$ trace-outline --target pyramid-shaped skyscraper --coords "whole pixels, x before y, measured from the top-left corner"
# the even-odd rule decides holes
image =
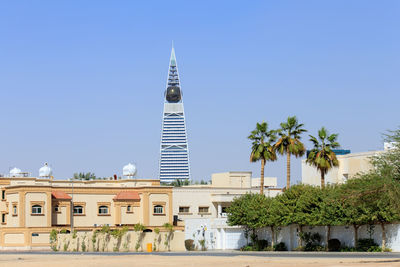
[[[178,180],[186,180],[190,179],[190,174],[189,151],[186,127],[184,108],[181,86],[178,71],[174,48],[172,46],[167,83],[164,95],[164,104],[162,126],[162,132],[160,148],[159,177],[161,182],[168,183]]]

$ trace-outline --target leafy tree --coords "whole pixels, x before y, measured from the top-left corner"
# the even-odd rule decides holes
[[[278,132],[279,138],[275,145],[274,145],[279,154],[283,155],[286,154],[287,156],[287,184],[286,188],[290,188],[290,158],[292,154],[296,157],[300,157],[303,156],[306,150],[304,144],[300,141],[302,133],[307,131],[303,128],[304,124],[299,124],[297,119],[294,115],[293,117],[288,117],[287,121],[280,124],[281,128]]]
[[[280,202],[275,198],[272,198],[268,197],[266,198],[265,199],[265,209],[262,213],[260,219],[261,223],[260,223],[262,227],[270,227],[271,233],[271,246],[273,247],[275,246],[276,234],[276,227],[282,226],[286,226],[286,225],[281,212],[283,210],[282,207],[282,203]]]
[[[248,137],[248,139],[252,140],[252,149],[250,157],[250,162],[261,161],[261,168],[260,189],[260,194],[264,194],[264,172],[266,161],[275,161],[277,158],[273,144],[276,139],[276,131],[272,130],[268,130],[268,125],[265,121],[261,123],[257,123],[256,128],[251,133]]]
[[[330,240],[331,226],[343,225],[345,220],[345,214],[342,202],[340,201],[341,195],[341,190],[340,186],[336,185],[332,185],[325,187],[322,191],[322,200],[320,203],[320,212],[316,217],[319,225],[326,226],[325,238],[326,242],[326,248],[328,251],[328,241]]]
[[[251,228],[250,224],[249,213],[253,211],[249,211],[250,206],[250,202],[254,195],[255,194],[248,193],[246,194],[241,196],[234,199],[231,204],[227,209],[227,216],[228,214],[227,223],[228,225],[233,226],[237,225],[238,226],[242,226],[246,228],[246,229],[250,229]]]
[[[265,216],[268,212],[268,206],[267,197],[262,194],[256,194],[248,193],[246,194],[234,199],[231,205],[227,210],[228,216],[227,224],[232,226],[234,225],[243,226],[247,231],[249,230],[252,232],[251,237],[253,244],[253,246],[257,239],[257,229],[267,226],[262,222],[265,221]]]
[[[339,161],[337,160],[335,152],[332,150],[335,148],[340,147],[340,145],[337,141],[338,134],[333,134],[329,135],[328,131],[323,126],[318,132],[318,138],[310,135],[310,140],[314,146],[310,152],[306,161],[310,165],[315,167],[321,174],[321,188],[325,187],[325,176],[331,168],[339,166]]]
[[[386,151],[385,152],[374,157],[372,157],[371,162],[375,168],[376,173],[381,176],[392,177],[392,179],[396,180],[400,182],[400,127],[395,130],[389,130],[384,136],[384,141],[392,144],[393,148]]]
[[[74,173],[73,178],[77,180],[94,180],[96,179],[96,175],[93,173],[89,172],[85,173],[84,172],[80,172],[78,173]]]
[[[176,181],[171,182],[171,184],[170,185],[175,187],[179,187],[189,185],[190,183],[190,181],[186,179],[185,180],[179,179],[174,180]]]
[[[353,185],[357,190],[349,197],[351,202],[359,207],[363,208],[359,218],[367,224],[380,224],[382,231],[382,241],[381,246],[383,251],[386,247],[386,232],[385,225],[400,220],[400,183],[389,176],[381,176],[375,172],[371,172],[369,173],[360,175],[354,180]]]
[[[303,226],[310,225],[308,226],[318,225],[318,218],[320,211],[320,202],[322,202],[322,196],[321,191],[319,188],[312,186],[299,184],[301,185],[295,185],[291,187],[282,194],[277,197],[277,201],[281,202],[281,207],[280,213],[282,217],[282,225],[297,224],[299,227],[299,238],[302,234],[303,230]],[[302,246],[302,241],[300,237],[299,241],[299,245]]]
[[[367,193],[364,183],[363,179],[356,178],[348,180],[347,183],[341,186],[341,201],[343,206],[344,214],[343,223],[346,225],[352,225],[354,232],[354,247],[358,247],[358,230],[360,226],[367,224],[371,221],[368,216],[370,210],[367,202],[362,202],[362,195]]]

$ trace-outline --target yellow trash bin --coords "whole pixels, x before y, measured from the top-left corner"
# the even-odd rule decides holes
[[[152,243],[147,243],[147,252],[152,252]]]

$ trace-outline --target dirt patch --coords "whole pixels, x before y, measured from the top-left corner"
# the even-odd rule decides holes
[[[248,256],[234,256],[230,257],[208,256],[169,256],[147,255],[118,255],[114,256],[92,255],[35,255],[23,254],[19,255],[7,254],[2,254],[0,258],[0,266],[53,267],[76,266],[80,267],[99,266],[104,266],[155,267],[176,267],[180,266],[189,267],[212,267],[216,266],[221,267],[260,267],[264,266],[283,267],[314,267],[321,266],[334,267],[371,266],[400,266],[399,260],[383,259],[366,259],[359,258],[345,259],[339,258],[335,259],[319,258],[275,258]]]

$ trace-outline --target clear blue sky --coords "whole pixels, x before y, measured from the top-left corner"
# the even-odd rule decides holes
[[[171,46],[174,40],[183,90],[191,156],[192,177],[197,180],[210,178],[211,173],[235,170],[252,170],[255,177],[259,176],[259,163],[249,163],[250,142],[246,138],[257,122],[265,119],[273,129],[290,115],[297,115],[312,135],[321,125],[338,134],[342,147],[356,152],[382,149],[381,132],[399,126],[400,72],[400,1],[349,1],[340,1],[184,1],[0,1],[0,94],[2,114],[0,118],[0,171],[5,174],[13,165],[38,176],[38,169],[46,160],[51,164],[57,179],[70,178],[74,172],[90,171],[102,176],[120,175],[122,166],[132,161],[138,165],[138,177],[157,178],[162,107]],[[280,158],[278,162],[267,165],[266,176],[278,176],[280,186],[285,184],[285,158]],[[292,163],[294,181],[301,179],[300,160]],[[308,146],[308,134],[303,139]]]

